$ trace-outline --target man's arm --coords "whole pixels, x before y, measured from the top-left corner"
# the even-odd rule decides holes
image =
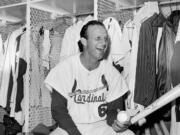
[[[58,123],[59,127],[67,131],[69,135],[81,135],[81,134],[77,128],[71,117],[68,112],[67,107],[67,102],[66,98],[59,93],[55,90],[53,88],[52,95],[52,99],[51,106],[52,116],[54,120]]]
[[[124,97],[124,96],[121,97],[107,104],[107,119],[106,117],[107,121],[107,123],[109,126],[113,126],[111,125],[115,122],[113,121],[116,120],[117,114],[117,112],[118,114],[117,109],[124,110],[125,110]]]
[[[112,126],[113,130],[116,132],[122,132],[126,130],[130,125],[130,123],[129,122],[122,124],[124,123],[120,123],[117,119],[118,110],[119,111],[125,110],[125,106],[124,101],[126,95],[127,97],[126,93],[125,95],[107,104],[107,124],[111,126]]]

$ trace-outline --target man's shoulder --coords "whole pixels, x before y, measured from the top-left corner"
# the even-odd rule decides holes
[[[105,59],[103,60],[102,61],[102,62],[107,69],[114,69],[115,68],[112,63],[112,62],[109,61]]]
[[[104,65],[103,66],[105,67],[105,71],[110,74],[114,74],[119,75],[120,73],[114,65],[113,67],[113,63],[107,60],[103,60],[102,62]]]

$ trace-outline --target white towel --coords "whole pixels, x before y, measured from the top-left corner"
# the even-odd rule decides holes
[[[43,48],[41,49],[43,49],[42,52],[41,59],[42,57],[42,66],[47,67],[45,68],[49,69],[49,57],[50,49],[51,45],[49,35],[49,30],[44,30],[44,37],[42,45]]]

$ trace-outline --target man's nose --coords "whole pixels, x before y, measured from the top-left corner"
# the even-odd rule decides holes
[[[107,41],[103,39],[103,40],[100,41],[101,45],[104,47],[108,46],[107,45]]]

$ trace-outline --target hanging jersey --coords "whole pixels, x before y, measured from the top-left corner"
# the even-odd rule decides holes
[[[106,107],[107,109],[106,103],[110,102],[120,97],[127,92],[128,89],[126,84],[121,75],[113,66],[106,61],[102,61],[100,65],[95,69],[91,71],[87,70],[80,62],[80,55],[79,54],[72,56],[58,64],[48,75],[45,81],[47,85],[56,90],[67,99],[68,105],[67,104],[68,111],[74,122],[78,124],[85,123],[91,123],[103,120],[106,118]]]

